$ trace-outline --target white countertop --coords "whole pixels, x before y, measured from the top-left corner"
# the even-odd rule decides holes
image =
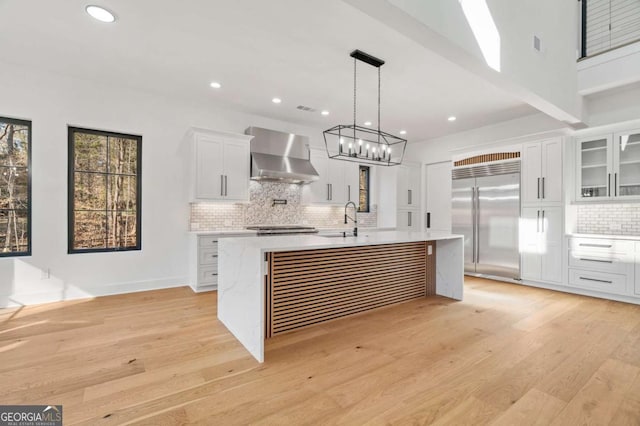
[[[198,235],[219,235],[223,236],[228,235],[254,235],[258,232],[254,230],[248,230],[244,228],[231,229],[221,228],[222,229],[188,231],[189,234]],[[351,227],[346,227],[320,228],[316,228],[320,234],[332,232],[342,232],[346,231],[349,232],[353,229],[352,225]],[[368,231],[374,232],[383,231],[394,230],[394,228],[359,228],[359,231],[363,232]]]
[[[254,249],[260,249],[264,252],[275,251],[300,250],[307,250],[327,248],[361,246],[412,242],[456,239],[464,236],[448,233],[436,232],[380,231],[370,231],[360,229],[358,237],[339,237],[329,238],[318,235],[299,235],[225,238],[223,244],[227,244]]]
[[[603,239],[626,240],[640,241],[640,235],[618,235],[596,234],[590,234],[570,233],[565,234],[567,237],[588,238]]]
[[[189,231],[189,234],[200,235],[245,235],[243,234],[250,235],[254,235],[258,232],[254,230],[240,229],[221,229],[217,230]]]

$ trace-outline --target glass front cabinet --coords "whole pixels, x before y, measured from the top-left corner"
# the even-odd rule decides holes
[[[577,149],[576,159],[577,171],[577,189],[576,200],[581,201],[640,199],[640,128],[638,130],[577,139],[576,145]]]

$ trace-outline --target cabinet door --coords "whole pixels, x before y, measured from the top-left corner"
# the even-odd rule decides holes
[[[451,174],[452,162],[444,162],[442,163],[430,164],[426,166],[425,175],[426,196],[425,205],[426,209],[425,222],[425,229],[427,226],[427,216],[429,219],[430,230],[436,231],[451,232],[452,226],[452,178]]]
[[[419,230],[419,212],[416,210],[411,210],[403,209],[397,211],[397,229],[407,231]]]
[[[562,242],[563,216],[561,207],[542,207],[541,212],[541,280],[545,281],[558,283],[562,282]]]
[[[420,208],[420,204],[421,182],[422,178],[421,173],[421,166],[413,167],[409,167],[408,174],[408,206],[412,208]]]
[[[409,189],[409,167],[405,166],[397,166],[397,206],[400,208],[409,208],[409,200],[410,194]]]
[[[306,188],[309,195],[308,201],[312,203],[329,203],[330,190],[328,178],[328,164],[329,160],[325,151],[315,150],[311,150],[310,159],[312,164],[319,174],[319,179],[309,184],[307,188]]]
[[[353,163],[345,162],[345,169],[344,167],[346,187],[345,192],[345,202],[352,201],[359,207],[359,164]]]
[[[523,148],[522,171],[522,203],[525,204],[538,203],[541,199],[542,160],[542,148],[540,143],[536,142],[537,143],[526,144]]]
[[[543,202],[555,202],[560,203],[562,200],[562,169],[563,165],[562,154],[562,139],[554,139],[542,143],[542,164],[541,198]]]
[[[225,199],[232,200],[248,200],[249,170],[250,153],[248,145],[243,143],[232,143],[228,142],[224,144],[224,173],[225,177],[224,188]]]
[[[615,134],[613,140],[614,169],[613,172],[612,195],[619,198],[640,198],[640,130],[635,131]]]
[[[599,200],[608,199],[613,194],[611,176],[612,172],[613,156],[611,152],[612,140],[612,135],[578,139],[577,146],[576,162],[577,174],[577,190],[576,199],[585,201],[590,200]]]
[[[524,279],[539,280],[541,276],[541,208],[523,208],[520,223],[520,236],[519,241],[521,257],[521,277]]]
[[[196,189],[195,198],[200,199],[224,199],[224,180],[223,157],[223,142],[200,138],[196,140],[195,156],[196,154]]]
[[[328,180],[330,185],[329,198],[329,203],[343,205],[346,203],[346,192],[347,186],[345,183],[345,165],[351,165],[343,160],[338,160],[328,159]]]

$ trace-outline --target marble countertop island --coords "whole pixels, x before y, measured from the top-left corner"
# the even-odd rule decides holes
[[[463,239],[461,235],[431,232],[375,231],[361,230],[359,237],[325,237],[318,235],[303,235],[227,238],[219,240],[218,317],[232,333],[259,362],[264,362],[265,321],[266,300],[265,289],[265,277],[268,272],[267,253],[314,250],[347,247],[357,248],[369,246],[429,241],[436,242],[435,294],[462,301],[463,291]]]

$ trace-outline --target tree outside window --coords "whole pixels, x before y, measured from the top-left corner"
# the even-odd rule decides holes
[[[0,256],[4,257],[13,256],[23,256],[31,254],[31,175],[30,171],[31,153],[31,122],[0,117]]]
[[[76,128],[69,128],[69,253],[140,250],[141,224],[141,148],[142,138],[138,136]]]
[[[359,203],[358,212],[370,212],[370,166],[359,166]]]

